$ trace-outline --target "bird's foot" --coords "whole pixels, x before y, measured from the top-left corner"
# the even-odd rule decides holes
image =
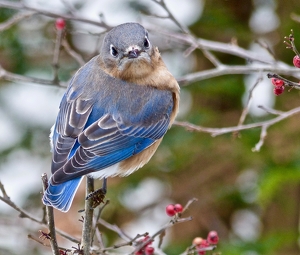
[[[89,196],[86,197],[86,201],[87,200],[91,199],[92,201],[92,206],[90,207],[95,208],[98,206],[102,203],[104,203],[104,199],[106,194],[106,189],[101,188],[97,190],[87,195]]]

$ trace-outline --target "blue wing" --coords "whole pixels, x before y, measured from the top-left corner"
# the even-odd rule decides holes
[[[170,118],[173,108],[173,97],[171,92],[160,90],[150,87],[127,83],[102,73],[95,78],[95,66],[91,60],[73,79],[60,105],[60,110],[52,135],[53,150],[52,171],[49,187],[45,193],[43,200],[45,204],[51,205],[63,211],[68,210],[80,182],[82,176],[95,171],[100,171],[132,156],[144,150],[165,134],[169,126]]]

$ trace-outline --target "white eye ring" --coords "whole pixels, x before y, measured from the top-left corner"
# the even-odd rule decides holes
[[[146,49],[149,49],[150,47],[150,42],[147,36],[145,36],[144,43],[143,44]]]
[[[110,47],[110,54],[114,57],[116,58],[118,56],[118,52],[116,48],[115,49],[114,45],[111,44]]]

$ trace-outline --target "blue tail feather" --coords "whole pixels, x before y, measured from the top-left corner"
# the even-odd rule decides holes
[[[54,207],[55,208],[63,212],[67,212],[69,210],[77,190],[83,177],[79,177],[63,183],[56,185],[51,184],[51,181],[49,181],[49,185],[46,191],[45,192],[42,200],[45,205]]]

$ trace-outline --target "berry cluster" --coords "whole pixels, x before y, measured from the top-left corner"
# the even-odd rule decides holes
[[[166,208],[166,214],[171,217],[172,217],[178,213],[181,213],[183,210],[183,206],[180,204],[169,204]]]
[[[282,80],[275,78],[271,78],[271,80],[272,84],[276,87],[273,90],[274,94],[277,96],[283,93],[284,89],[284,82]]]
[[[212,250],[213,248],[212,246],[217,244],[219,240],[218,233],[215,231],[210,231],[206,239],[199,237],[194,238],[193,242],[193,246],[194,244],[196,250],[199,255],[203,255],[205,254],[207,250],[211,250],[209,248],[210,246]]]
[[[134,253],[136,254],[134,255],[152,255],[154,254],[154,250],[155,250],[153,246],[152,245],[152,241],[148,243],[147,244],[147,245],[138,251]],[[141,243],[146,242],[151,238],[148,235],[144,237],[140,242]]]
[[[272,79],[271,80],[272,83],[275,87],[273,91],[276,96],[277,96],[283,93],[286,85],[291,86],[295,86],[295,83],[289,81],[279,76],[281,78],[277,78],[273,77],[276,75],[271,75],[270,77],[269,75],[267,76]],[[287,45],[287,48],[293,50],[293,51],[295,54],[294,58],[293,59],[293,65],[298,68],[300,68],[300,55],[295,45],[295,39],[292,30],[292,33],[287,37],[285,37],[286,41],[283,42]],[[278,77],[278,75],[275,76]]]

